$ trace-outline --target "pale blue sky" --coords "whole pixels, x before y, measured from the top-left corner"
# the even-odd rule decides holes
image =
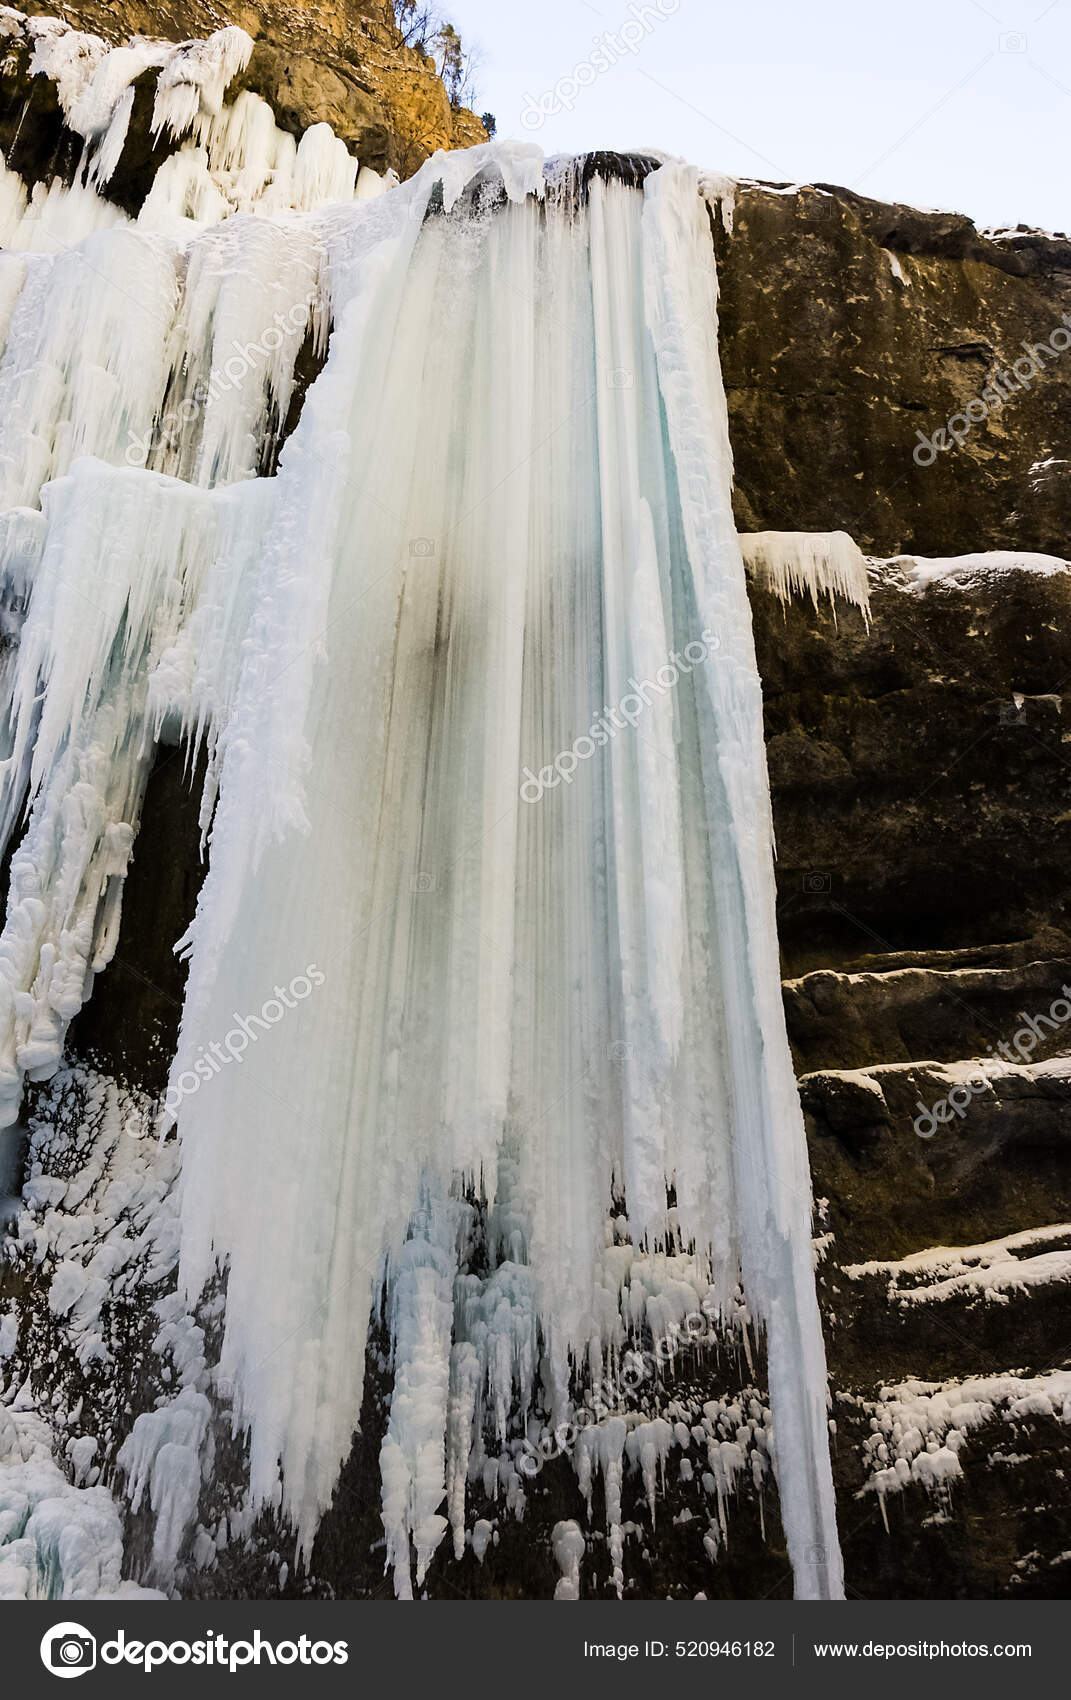
[[[663,15],[648,2],[645,25],[633,19],[643,0],[449,0],[445,7],[463,36],[482,49],[479,107],[496,113],[499,133],[537,141],[549,152],[655,146],[735,175],[844,184],[878,198],[966,212],[982,226],[1020,222],[1071,231],[1071,0],[662,0]],[[636,51],[629,51],[620,32],[628,20]],[[606,31],[615,39],[600,57],[596,42]]]

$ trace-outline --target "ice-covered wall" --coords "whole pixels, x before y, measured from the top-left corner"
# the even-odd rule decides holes
[[[66,1025],[112,954],[149,759],[160,737],[208,742],[209,869],[189,938],[190,981],[166,1109],[182,1140],[182,1283],[191,1305],[221,1263],[230,1271],[220,1371],[250,1442],[250,1506],[277,1507],[308,1552],[361,1413],[369,1319],[381,1304],[392,1342],[393,1393],[381,1459],[386,1554],[400,1595],[417,1588],[450,1527],[464,1546],[467,1483],[495,1472],[514,1511],[523,1510],[525,1446],[573,1415],[585,1392],[621,1384],[634,1349],[675,1338],[689,1320],[767,1339],[771,1408],[701,1421],[719,1513],[736,1474],[774,1467],[800,1595],[838,1595],[841,1584],[828,1455],[824,1359],[813,1281],[808,1164],[780,997],[761,699],[741,555],[730,510],[730,452],[714,334],[717,275],[696,172],[668,163],[631,186],[515,145],[437,157],[403,189],[318,214],[235,219],[181,240],[145,228],[101,230],[64,254],[1,257],[13,309],[0,374],[8,619],[20,642],[10,667],[5,817],[19,841],[0,955],[5,1114],[16,1115],[22,1074],[45,1078],[58,1066]],[[624,1586],[621,1475],[637,1470],[652,1501],[678,1434],[632,1413],[586,1429],[573,1457],[584,1493],[602,1475],[615,1585]],[[189,1521],[188,1471],[169,1498],[156,1475],[177,1421],[186,1454],[205,1432],[194,1389],[185,1410],[135,1431],[122,1458],[134,1491]],[[262,442],[285,411],[300,348],[332,319],[329,355],[273,477],[259,476]],[[159,1532],[161,1573],[178,1551],[170,1525]]]
[[[74,183],[42,180],[29,191],[0,155],[0,246],[48,252],[126,217],[109,200],[109,187],[123,156],[134,106],[136,80],[146,73],[156,73],[149,135],[170,148],[158,165],[137,221],[146,228],[184,237],[192,224],[215,224],[235,212],[285,214],[374,193],[383,180],[367,168],[359,179],[359,161],[325,121],[310,125],[298,139],[277,125],[271,105],[258,94],[243,89],[226,103],[226,91],[248,63],[254,42],[243,29],[229,25],[204,40],[179,43],[138,36],[118,47],[55,18],[27,17],[11,8],[0,8],[0,40],[29,43],[28,74],[53,82],[66,127],[83,145]]]

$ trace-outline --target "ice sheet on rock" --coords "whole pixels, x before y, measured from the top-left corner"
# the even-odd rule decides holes
[[[866,559],[848,534],[841,531],[824,533],[767,532],[740,535],[740,544],[746,567],[754,579],[786,603],[793,594],[807,593],[816,609],[822,596],[832,601],[840,597],[856,604],[869,619],[869,575]]]
[[[306,1551],[330,1497],[360,1409],[369,1310],[386,1277],[397,1373],[384,1456],[384,1523],[400,1592],[463,1513],[464,1480],[490,1432],[533,1405],[556,1415],[629,1336],[687,1302],[670,1279],[651,1283],[638,1325],[604,1262],[613,1196],[623,1194],[636,1261],[682,1245],[695,1264],[690,1290],[728,1317],[742,1263],[748,1302],[769,1343],[781,1502],[801,1595],[840,1592],[827,1442],[824,1358],[812,1277],[807,1156],[781,1007],[761,705],[742,561],[732,521],[727,420],[712,334],[716,286],[706,210],[688,168],[664,166],[639,190],[595,179],[585,200],[566,176],[544,191],[538,151],[515,144],[438,157],[392,194],[323,221],[337,331],[283,455],[223,755],[208,877],[189,936],[190,978],[173,1081],[279,982],[316,964],[324,984],[183,1107],[183,1283],[192,1298],[223,1258],[230,1265],[222,1369],[251,1442],[251,1504],[281,1505]],[[660,1429],[626,1449],[626,1421],[612,1416],[577,1443],[578,1469],[603,1476],[615,1583],[624,1587],[620,1488],[627,1467],[656,1482],[668,1442]],[[465,1195],[485,1200],[492,1268],[458,1275],[419,1222]],[[599,746],[589,734],[648,674],[707,632],[720,646],[656,694]],[[520,783],[588,736],[568,778],[528,805]],[[486,1479],[524,1500],[507,1452],[484,1460]]]
[[[16,1419],[37,1405],[30,1387],[39,1385],[43,1367],[34,1359],[34,1292],[48,1294],[52,1343],[45,1381],[49,1435],[43,1438],[74,1483],[56,1481],[48,1490],[59,1502],[50,1516],[60,1560],[69,1572],[79,1552],[80,1506],[96,1506],[89,1532],[100,1564],[118,1577],[120,1521],[99,1482],[112,1474],[116,1436],[129,1432],[131,1415],[119,1366],[130,1359],[130,1329],[149,1354],[147,1382],[179,1392],[178,1409],[196,1413],[203,1408],[194,1397],[205,1374],[204,1333],[174,1293],[178,1245],[174,1185],[178,1170],[178,1143],[154,1139],[155,1106],[151,1099],[85,1067],[63,1068],[34,1102],[25,1162],[27,1176],[8,1260],[17,1277],[27,1336],[21,1346],[15,1317],[7,1317],[0,1354],[0,1391]],[[199,1469],[172,1451],[159,1466],[157,1548],[164,1554],[173,1549],[190,1495],[198,1492]],[[151,1497],[153,1470],[165,1444],[192,1446],[193,1434],[180,1435],[178,1421],[151,1413],[157,1421],[139,1429],[128,1457],[147,1471],[146,1494]],[[0,1578],[9,1559],[40,1589],[36,1568],[0,1546]],[[123,1596],[136,1597],[134,1583],[121,1584]],[[74,1494],[74,1487],[95,1489],[90,1498]],[[91,1408],[96,1433],[83,1426]],[[86,1387],[96,1381],[96,1391],[86,1400]],[[5,1475],[0,1463],[0,1503]]]
[[[196,745],[207,737],[211,753],[233,693],[268,485],[258,482],[211,494],[169,479],[84,459],[42,492],[47,533],[10,681],[10,751],[3,768],[1,830],[6,840],[28,801],[29,824],[13,855],[6,917],[0,939],[0,1113],[5,1125],[17,1116],[23,1077],[47,1079],[60,1061],[66,1028],[115,950],[122,893],[155,739],[171,714]]]
[[[1007,1305],[1010,1296],[1039,1287],[1071,1281],[1071,1249],[1038,1250],[1051,1240],[1071,1240],[1071,1224],[1064,1223],[1026,1231],[979,1245],[956,1247],[934,1247],[891,1262],[874,1261],[844,1266],[842,1273],[854,1281],[872,1275],[888,1276],[888,1300],[903,1307],[943,1302],[956,1297]]]
[[[68,1350],[82,1368],[90,1362],[106,1367],[114,1362],[113,1344],[108,1341],[103,1308],[108,1300],[137,1286],[155,1288],[173,1276],[177,1255],[177,1218],[172,1191],[179,1167],[177,1145],[152,1139],[154,1106],[145,1095],[129,1092],[103,1076],[82,1068],[60,1069],[32,1116],[25,1183],[17,1222],[14,1261],[32,1263],[54,1314],[62,1314]],[[203,1339],[198,1328],[184,1325],[172,1302],[160,1319],[159,1354],[170,1356],[169,1372],[182,1386],[196,1380],[203,1369]]]

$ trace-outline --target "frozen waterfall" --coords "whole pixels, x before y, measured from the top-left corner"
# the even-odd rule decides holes
[[[0,253],[0,532],[5,630],[4,824],[18,841],[0,950],[0,1106],[14,1119],[24,1077],[46,1079],[60,1063],[67,1025],[112,955],[152,750],[161,737],[207,747],[207,872],[188,938],[189,981],[163,1121],[181,1139],[181,1283],[191,1308],[219,1266],[229,1273],[219,1369],[250,1447],[249,1505],[277,1508],[308,1555],[359,1423],[370,1325],[380,1315],[389,1331],[393,1391],[380,1457],[386,1558],[401,1597],[419,1589],[442,1542],[465,1550],[467,1482],[496,1473],[511,1506],[523,1510],[527,1456],[545,1428],[571,1423],[586,1390],[619,1386],[643,1344],[679,1341],[691,1318],[766,1340],[772,1424],[755,1401],[746,1468],[774,1468],[799,1597],[840,1597],[842,1585],[829,1460],[824,1352],[814,1286],[808,1158],[781,1003],[762,705],[741,551],[731,513],[731,455],[715,333],[717,284],[708,207],[692,168],[635,159],[625,176],[509,143],[435,157],[405,186],[317,211],[234,216],[207,228],[100,228],[66,253]],[[581,1431],[571,1456],[584,1495],[602,1477],[615,1586],[622,1588],[621,1476],[640,1470],[653,1509],[674,1427],[611,1415]],[[302,345],[327,356],[270,477],[263,445],[286,417]],[[746,1449],[711,1439],[710,1470],[720,1513]],[[557,1541],[580,1587],[579,1524]]]

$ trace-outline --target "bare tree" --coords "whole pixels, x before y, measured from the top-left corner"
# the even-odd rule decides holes
[[[425,52],[427,45],[437,34],[441,20],[437,8],[423,0],[394,0],[394,13],[396,25],[401,35],[403,44]]]
[[[458,31],[445,17],[433,0],[393,0],[394,17],[403,44],[431,56],[447,91],[452,107],[474,106],[476,99],[475,75],[479,56],[466,50]]]

